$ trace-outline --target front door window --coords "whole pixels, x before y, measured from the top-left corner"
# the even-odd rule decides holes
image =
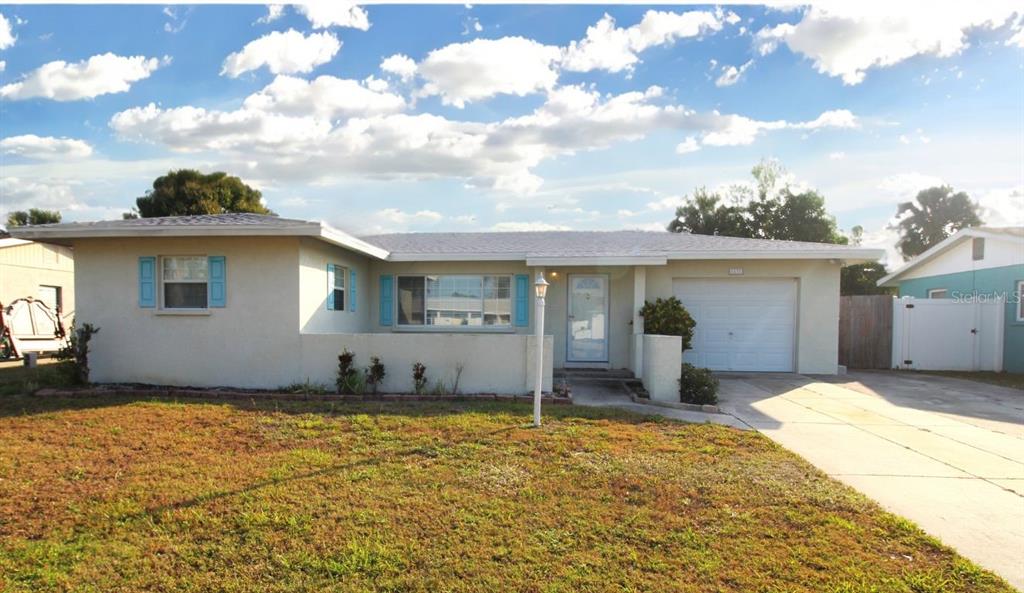
[[[607,342],[608,338],[608,277],[597,275],[571,275],[569,281],[568,360],[574,362],[606,362],[608,358]]]

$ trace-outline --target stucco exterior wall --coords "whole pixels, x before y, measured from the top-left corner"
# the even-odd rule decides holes
[[[299,240],[299,328],[304,333],[354,333],[370,331],[370,316],[371,286],[374,280],[369,273],[369,258],[321,241],[304,238]],[[344,311],[327,310],[328,286],[327,263],[345,267],[346,306]],[[352,296],[351,276],[348,270],[355,270],[357,279],[355,290],[355,311],[351,308]]]
[[[92,381],[202,386],[276,387],[301,377],[299,352],[299,246],[296,238],[153,238],[137,239],[91,239],[75,241],[75,279],[78,296],[78,321],[92,323],[101,330],[93,339],[90,360]],[[207,314],[179,315],[162,313],[159,309],[138,307],[138,257],[166,255],[222,255],[226,257],[227,307],[210,309]]]
[[[1003,367],[1007,372],[1024,372],[1024,321],[1017,320],[1018,304],[1022,295],[1016,293],[1018,281],[1024,281],[1024,264],[905,279],[900,281],[899,296],[903,297],[928,298],[928,290],[945,288],[950,299],[991,298],[1005,298],[1005,309]]]
[[[643,335],[642,340],[643,350],[642,381],[652,400],[666,402],[680,402],[679,383],[681,372],[680,355],[682,351],[682,338],[678,336],[652,335]]]
[[[673,296],[673,278],[796,278],[798,287],[798,309],[796,351],[796,371],[801,373],[822,374],[836,374],[838,366],[838,332],[840,265],[826,260],[718,260],[714,261],[671,261],[667,266],[649,266],[646,271],[646,300]],[[743,268],[742,276],[729,276],[730,268]]]
[[[378,391],[382,393],[413,393],[412,365],[417,361],[425,365],[429,391],[433,389],[437,381],[442,381],[447,389],[451,388],[456,377],[456,364],[464,366],[459,381],[459,393],[471,394],[480,393],[523,394],[532,392],[536,374],[536,339],[532,336],[511,334],[391,333],[363,333],[326,335],[306,334],[301,337],[302,378],[333,385],[335,381],[338,354],[346,348],[357,356],[355,363],[360,368],[367,366],[371,356],[379,356],[386,369],[386,375]],[[544,391],[550,393],[552,384],[552,339],[548,335],[545,340]]]
[[[75,310],[74,265],[73,251],[67,247],[38,243],[30,243],[0,248],[0,302],[5,306],[15,299],[27,297],[40,298],[40,285],[61,287],[62,315],[66,317],[72,316]]]

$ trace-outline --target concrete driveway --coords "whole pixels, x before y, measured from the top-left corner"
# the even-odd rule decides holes
[[[913,373],[883,372],[860,372],[838,377],[812,377],[789,374],[726,375],[721,377],[721,408],[889,509],[918,523],[922,528],[981,565],[998,573],[1024,591],[1024,392],[975,382]]]

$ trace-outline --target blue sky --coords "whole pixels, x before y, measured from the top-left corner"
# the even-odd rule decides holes
[[[118,217],[163,171],[183,167],[229,171],[261,189],[269,206],[283,216],[323,220],[352,231],[662,228],[686,194],[703,185],[716,188],[749,181],[749,168],[765,157],[781,161],[790,184],[819,189],[843,229],[864,225],[870,244],[890,246],[894,235],[885,229],[900,202],[933,183],[949,183],[979,199],[991,224],[1024,224],[1024,21],[1010,4],[954,5],[927,11],[919,5],[775,9],[746,5],[628,6],[352,5],[331,4],[308,6],[209,5],[79,6],[0,5],[0,212],[31,207],[60,208],[68,221]]]

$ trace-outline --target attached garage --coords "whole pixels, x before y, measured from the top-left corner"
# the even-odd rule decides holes
[[[705,279],[675,278],[673,282],[673,291],[697,322],[691,349],[683,353],[683,361],[702,367],[722,371],[762,371],[791,372],[795,370],[797,307],[797,283],[795,279]]]

